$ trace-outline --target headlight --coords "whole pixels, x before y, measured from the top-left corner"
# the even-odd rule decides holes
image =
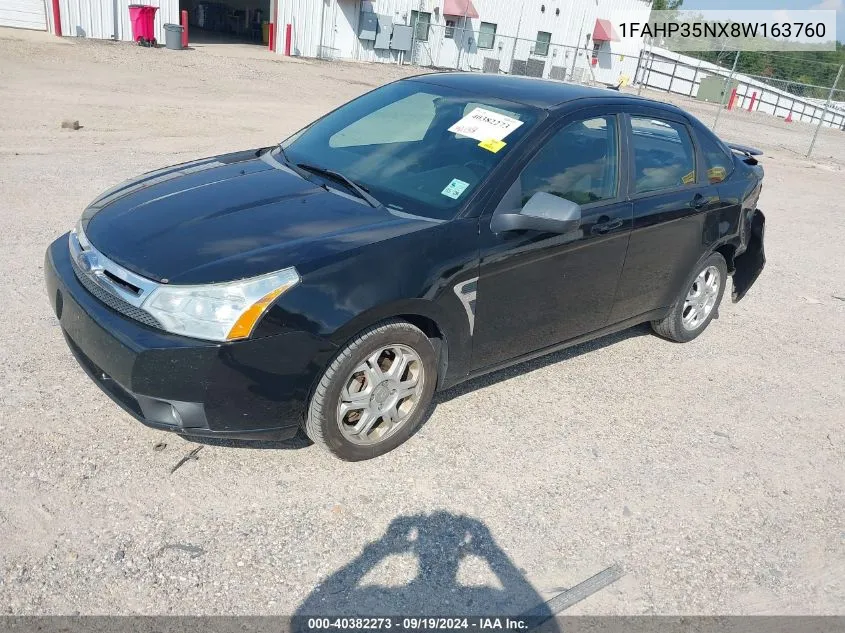
[[[260,317],[276,298],[299,282],[300,278],[294,267],[258,277],[225,283],[193,286],[167,285],[156,288],[144,302],[141,307],[156,318],[166,331],[195,338],[219,341],[228,341],[246,338],[251,334]]]

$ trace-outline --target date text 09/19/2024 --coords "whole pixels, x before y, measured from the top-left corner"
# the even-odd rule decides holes
[[[526,631],[532,628],[530,618],[518,617],[485,617],[481,616],[467,617],[391,617],[326,617],[308,618],[300,623],[301,627],[292,627],[296,630],[314,631],[329,630],[387,630],[410,631],[443,631],[466,630],[507,630]]]

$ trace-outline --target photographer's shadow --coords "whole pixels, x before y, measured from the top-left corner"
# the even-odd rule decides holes
[[[296,612],[297,619],[316,616],[328,617],[361,616],[495,616],[517,615],[533,609],[533,616],[547,616],[542,598],[496,543],[486,526],[478,520],[445,512],[437,512],[430,515],[401,516],[393,520],[382,538],[365,546],[359,556],[329,577],[311,592]],[[399,554],[407,565],[409,554],[416,558],[416,574],[411,581],[400,586],[389,586],[389,580],[373,574],[372,583],[360,584],[367,574],[388,557]],[[487,564],[487,585],[467,585],[459,583],[459,570],[463,560],[477,571],[481,562]]]

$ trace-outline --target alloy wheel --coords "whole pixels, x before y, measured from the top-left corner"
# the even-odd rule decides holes
[[[337,422],[344,437],[355,444],[368,445],[379,443],[396,432],[412,415],[420,401],[425,379],[423,362],[417,352],[405,345],[391,344],[380,348],[355,367],[343,384],[337,408]]]
[[[710,265],[703,269],[693,282],[686,296],[682,314],[682,323],[684,328],[689,331],[697,330],[709,316],[715,305],[719,295],[721,278],[717,266]]]

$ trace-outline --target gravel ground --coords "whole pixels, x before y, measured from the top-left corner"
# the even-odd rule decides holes
[[[281,614],[371,610],[398,612],[521,612],[616,563],[624,567],[625,577],[567,611],[585,614],[845,614],[845,183],[839,158],[845,136],[826,138],[824,160],[804,161],[780,138],[744,127],[727,114],[735,140],[765,146],[767,178],[760,204],[768,216],[766,271],[743,303],[726,305],[705,335],[685,346],[662,341],[641,327],[501,372],[439,395],[427,423],[412,440],[383,458],[353,465],[337,461],[314,447],[204,445],[196,459],[170,471],[196,444],[137,424],[108,400],[76,367],[43,292],[42,257],[48,243],[73,225],[86,203],[102,190],[143,171],[195,157],[267,144],[349,98],[407,72],[394,66],[370,66],[283,59],[249,47],[207,46],[180,53],[105,42],[70,41],[0,29],[0,249],[2,312],[0,316],[0,613],[29,614]],[[59,129],[66,117],[81,121],[79,131]]]

